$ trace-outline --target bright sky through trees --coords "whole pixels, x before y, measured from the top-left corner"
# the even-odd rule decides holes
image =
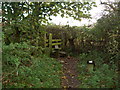
[[[53,16],[52,17],[52,21],[49,22],[56,24],[57,25],[68,25],[69,24],[71,26],[77,26],[90,25],[96,23],[97,19],[99,19],[102,15],[102,13],[104,9],[104,5],[101,5],[100,2],[100,0],[95,0],[97,1],[96,2],[97,7],[93,7],[92,11],[91,9],[90,11],[92,19],[82,19],[82,21],[74,20],[74,19],[70,17],[71,18],[64,18],[66,17],[62,18],[61,16],[55,16],[57,17]],[[109,1],[107,0],[101,0],[102,2],[104,2]],[[114,1],[115,0],[108,0],[110,1]]]

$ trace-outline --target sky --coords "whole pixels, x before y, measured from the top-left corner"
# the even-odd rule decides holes
[[[98,20],[102,15],[103,9],[104,11],[104,6],[100,4],[100,0],[95,0],[96,2],[97,7],[93,7],[91,11],[90,9],[90,12],[92,19],[82,19],[81,21],[75,20],[71,17],[69,18],[64,18],[66,17],[62,18],[63,17],[59,16],[54,17],[56,16],[51,16],[52,20],[52,21],[49,22],[56,24],[57,25],[68,25],[69,24],[71,26],[80,26],[89,25],[93,24],[97,22],[97,18]],[[103,2],[107,0],[101,0]],[[114,0],[109,0],[112,1]]]

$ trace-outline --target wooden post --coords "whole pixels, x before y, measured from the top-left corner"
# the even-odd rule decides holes
[[[95,62],[93,61],[87,61],[87,68],[88,72],[91,72],[95,70]]]
[[[65,35],[66,34],[62,33],[62,47],[64,50],[65,46]]]
[[[55,52],[56,50],[55,57],[58,58],[59,56],[59,49],[58,45],[55,45]]]
[[[46,32],[44,35],[44,48],[46,48],[46,39],[47,41],[46,36]]]
[[[46,37],[46,33],[44,33],[44,46],[43,44],[44,48],[44,52],[48,57],[50,55],[49,52],[48,48],[46,46],[46,42],[47,38]]]
[[[52,51],[52,34],[50,32],[49,37],[49,53],[53,52]]]

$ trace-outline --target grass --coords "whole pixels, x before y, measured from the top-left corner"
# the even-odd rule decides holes
[[[88,53],[84,53],[79,56],[80,60],[79,65],[78,63],[79,74],[80,72],[79,77],[80,82],[81,80],[80,88],[116,88],[118,87],[118,83],[117,79],[118,77],[117,66],[114,64],[110,65],[106,63],[103,62],[105,57],[105,54],[104,54],[100,52],[93,51],[93,52]],[[90,60],[94,60],[96,64],[95,69],[96,70],[92,72],[88,72],[87,67],[87,61]]]
[[[23,44],[13,44],[11,45],[3,46],[3,76],[2,87],[5,88],[61,88],[60,82],[61,72],[62,67],[60,63],[55,59],[49,57],[45,55],[40,53],[36,55],[32,55],[30,54],[34,52],[32,52],[30,46]]]

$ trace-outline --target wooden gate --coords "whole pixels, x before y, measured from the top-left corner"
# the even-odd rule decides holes
[[[45,33],[44,36],[44,48],[46,49],[45,53],[46,51],[46,54],[50,56],[50,55],[52,52],[56,52],[57,57],[59,53],[59,50],[61,50],[62,40],[60,39],[52,39],[52,33],[50,33],[49,36],[48,40]]]

